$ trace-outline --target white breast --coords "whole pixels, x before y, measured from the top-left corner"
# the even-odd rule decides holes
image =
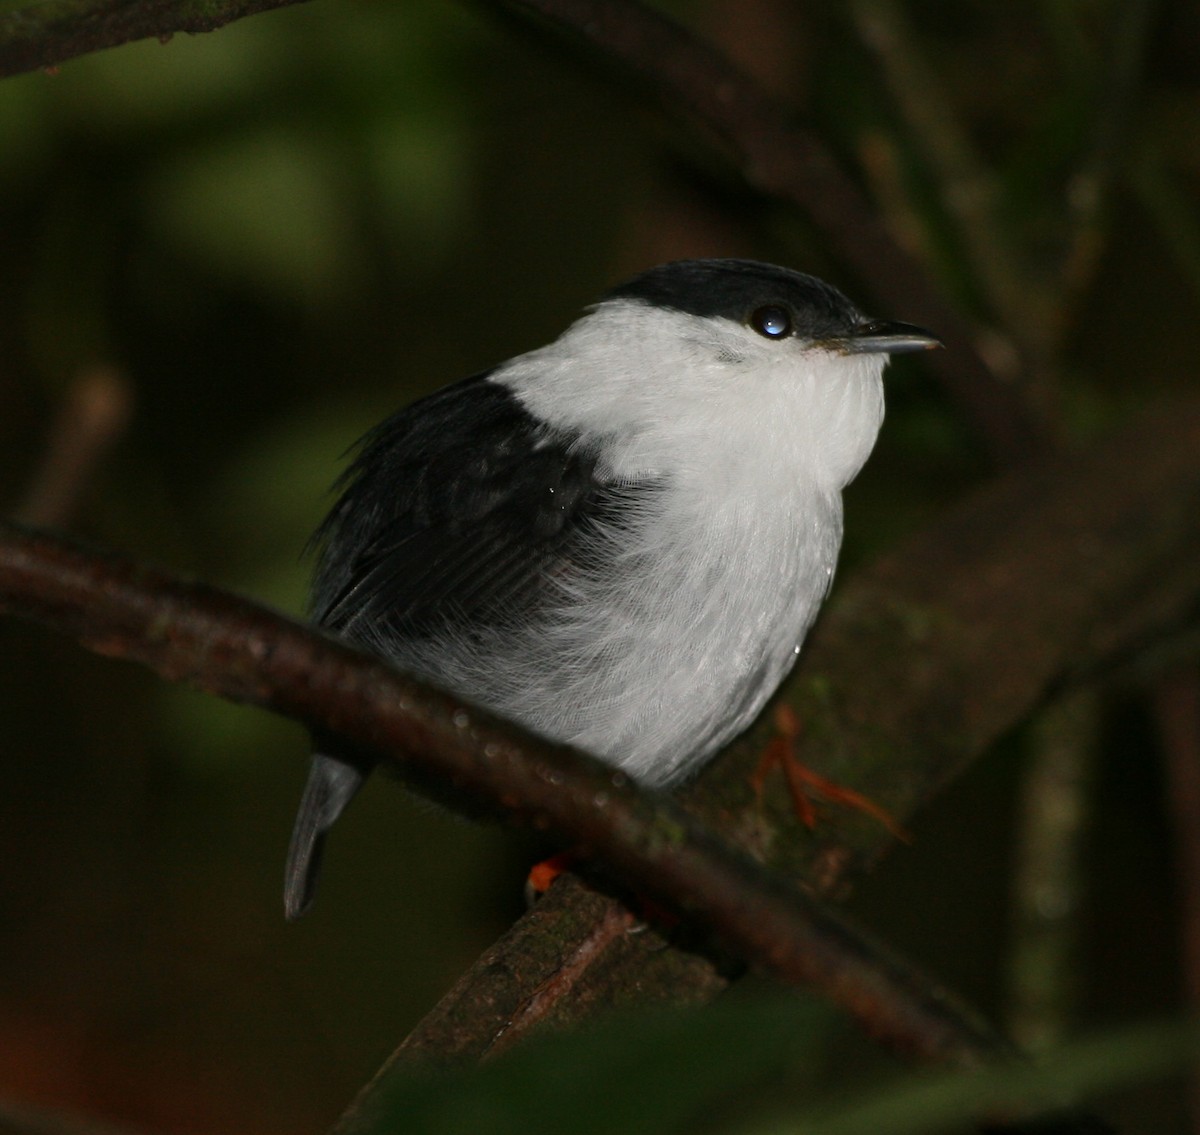
[[[799,344],[766,341],[737,325],[624,302],[603,305],[549,346],[512,361],[495,374],[539,419],[582,436],[601,453],[603,474],[663,485],[618,532],[595,531],[596,541],[611,540],[601,571],[552,580],[551,613],[526,629],[476,632],[439,650],[433,677],[539,732],[586,749],[653,786],[680,780],[750,723],[787,673],[831,583],[841,538],[841,489],[866,459],[882,421],[881,356],[843,356]]]
[[[835,497],[770,499],[774,494],[728,496],[716,508],[710,495],[683,484],[663,499],[673,521],[649,526],[645,545],[631,564],[640,570],[616,577],[607,595],[597,594],[591,611],[605,614],[565,628],[553,645],[560,650],[575,633],[600,645],[593,667],[581,669],[570,699],[541,708],[547,730],[613,762],[648,784],[666,784],[685,776],[750,723],[790,668],[831,580],[841,535],[840,501]]]

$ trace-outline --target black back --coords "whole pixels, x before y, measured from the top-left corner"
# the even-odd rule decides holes
[[[358,455],[339,482],[340,497],[315,538],[322,548],[314,595],[314,620],[350,639],[377,647],[398,636],[407,639],[435,636],[449,628],[501,623],[529,617],[546,571],[558,570],[579,527],[611,516],[617,502],[631,487],[604,481],[597,471],[596,455],[565,434],[548,430],[529,414],[510,391],[482,374],[434,393],[389,418],[362,439]]]

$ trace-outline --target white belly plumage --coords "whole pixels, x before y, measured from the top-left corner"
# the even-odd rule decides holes
[[[644,517],[638,539],[631,542],[626,528],[618,569],[590,575],[585,567],[548,581],[549,598],[534,619],[518,627],[465,629],[431,643],[390,644],[393,662],[548,737],[583,748],[653,787],[674,783],[698,768],[708,756],[747,727],[787,673],[827,591],[841,538],[841,506],[839,494],[823,494],[803,500],[746,502],[734,515],[706,515],[702,500],[690,510],[670,501],[668,515],[695,517],[700,530],[665,532],[653,513]]]

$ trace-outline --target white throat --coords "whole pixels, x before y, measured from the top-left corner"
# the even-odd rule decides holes
[[[705,319],[632,301],[608,301],[575,323],[555,343],[512,360],[493,375],[494,380],[510,386],[535,416],[590,439],[605,439],[604,459],[617,475],[702,473],[720,468],[741,479],[773,470],[772,479],[838,492],[858,473],[874,445],[883,417],[882,373],[887,356],[843,354],[794,341],[774,342],[724,318]]]

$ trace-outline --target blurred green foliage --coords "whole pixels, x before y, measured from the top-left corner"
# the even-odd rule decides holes
[[[134,416],[72,524],[82,536],[301,613],[308,569],[301,555],[347,446],[378,418],[418,394],[547,340],[611,282],[650,263],[683,255],[757,255],[827,275],[870,308],[870,281],[851,279],[808,221],[751,194],[720,158],[637,89],[559,42],[473,5],[316,1],[246,19],[213,35],[134,44],[0,84],[0,491],[8,507],[21,503],[67,389],[93,363],[118,366],[132,392]],[[517,912],[529,841],[458,820],[376,781],[336,833],[317,908],[295,927],[281,921],[281,862],[306,760],[306,738],[290,724],[176,688],[11,622],[0,635],[0,1097],[64,1107],[159,1132],[304,1131],[329,1123],[425,1009]],[[1042,365],[1030,394],[1067,437],[1082,438],[1169,389],[1195,385],[1200,348],[1193,331],[1200,292],[1200,15],[1183,0],[1030,0],[1015,4],[916,0],[901,10],[934,106],[956,118],[986,192],[987,234],[1000,253],[982,261],[946,184],[945,148],[919,126],[861,32],[872,7],[681,1],[670,9],[723,44],[792,102],[862,181],[892,225],[978,320],[997,359],[1028,348]],[[557,1090],[536,1071],[553,1044],[460,1083],[455,1106],[497,1116],[503,1100],[520,1105],[523,1131],[561,1130],[583,1100],[646,1103],[605,1130],[728,1130],[754,1117],[756,1093],[791,1058],[794,1094],[873,1082],[891,1063],[817,1013],[731,1008],[710,1017],[638,1021],[561,1048]],[[1171,852],[1145,711],[1134,701],[1111,710],[1097,786],[1081,959],[1081,1024],[1105,1025],[1177,1010]],[[861,888],[857,912],[990,1010],[1002,1013],[1011,817],[1026,745],[1017,735],[921,821],[917,842]],[[876,456],[849,494],[844,570],[894,543],[987,473],[973,437],[916,365],[900,365],[891,376],[889,420]],[[1145,1131],[1186,1131],[1179,1092],[1145,1088],[1114,1102]],[[489,1130],[460,1110],[453,1130]],[[404,1108],[439,1106],[416,1088]],[[796,1067],[820,1070],[798,1086]]]
[[[872,1087],[842,1085],[832,1055],[845,1039],[830,1009],[786,995],[760,996],[731,997],[704,1009],[646,1009],[624,1014],[573,1035],[535,1039],[477,1069],[432,1075],[415,1071],[392,1081],[371,1117],[375,1131],[403,1130],[408,1135],[517,1135],[529,1131],[570,1131],[575,1135],[651,1135],[663,1131],[736,1135],[902,1135],[969,1130],[985,1121],[1026,1115],[1031,1104],[1061,1115],[1065,1101],[1078,1093],[1122,1087],[1180,1071],[1200,1053],[1200,1033],[1195,1025],[1155,1023],[1071,1043],[1040,1064],[969,1070],[882,1073]]]
[[[435,1076],[416,1072],[390,1083],[374,1119],[377,1130],[404,1130],[415,1135],[453,1135],[466,1130],[484,1135],[518,1135],[531,1129],[589,1135],[618,1132],[628,1135],[654,1135],[657,1131],[730,1131],[730,1120],[757,1110],[746,1103],[758,1096],[761,1104],[778,1094],[780,1079],[796,1079],[796,1069],[808,1067],[811,1072],[823,1064],[823,1049],[839,1028],[829,1010],[788,996],[760,997],[732,998],[704,1010],[646,1009],[624,1014],[574,1035],[535,1039],[477,1069]]]

